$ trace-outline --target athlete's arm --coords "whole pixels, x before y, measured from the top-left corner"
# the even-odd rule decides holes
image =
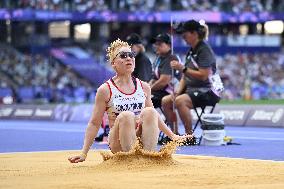
[[[84,161],[86,159],[88,151],[93,143],[94,139],[97,135],[101,124],[102,122],[103,116],[106,109],[106,105],[109,98],[110,93],[105,83],[98,88],[96,95],[94,108],[86,129],[84,143],[82,150],[82,154],[78,156],[74,156],[69,158],[70,163],[76,163]]]
[[[159,129],[172,139],[175,138],[175,134],[169,129],[162,119],[159,113],[157,111],[158,117],[158,125]],[[145,108],[146,107],[153,107],[154,109],[153,103],[152,105],[151,94],[151,89],[149,85],[150,84],[148,84],[144,82],[142,82],[143,89],[146,96]]]

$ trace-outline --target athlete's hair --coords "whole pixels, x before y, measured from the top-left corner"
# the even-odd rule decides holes
[[[113,41],[107,49],[106,52],[107,50],[107,57],[109,62],[112,63],[116,55],[115,53],[118,48],[124,47],[131,48],[131,47],[127,42],[123,41],[118,38],[117,40]]]

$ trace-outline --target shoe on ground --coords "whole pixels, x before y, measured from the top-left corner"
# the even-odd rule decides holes
[[[160,145],[164,145],[173,140],[171,139],[167,136],[163,137],[162,138],[158,140],[158,144]]]
[[[200,144],[199,143],[199,138],[195,137],[194,135],[192,138],[188,138],[181,144],[184,146],[192,146]]]

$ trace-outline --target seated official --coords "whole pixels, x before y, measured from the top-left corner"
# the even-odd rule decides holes
[[[186,43],[191,47],[188,51],[185,62],[185,66],[178,61],[171,61],[171,68],[182,71],[183,73],[182,79],[180,81],[178,89],[174,95],[170,96],[170,95],[163,98],[162,103],[165,115],[167,119],[171,121],[174,114],[173,106],[172,105],[173,101],[185,128],[185,132],[188,134],[192,134],[192,118],[190,109],[191,109],[195,106],[215,105],[220,99],[219,92],[216,86],[212,81],[212,77],[216,72],[216,61],[215,56],[212,49],[205,41],[206,36],[208,31],[206,27],[198,22],[193,20],[180,24],[176,31],[179,34],[181,34]],[[222,89],[222,82],[220,85]]]

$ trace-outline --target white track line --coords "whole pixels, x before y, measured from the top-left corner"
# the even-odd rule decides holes
[[[271,162],[275,162],[284,163],[284,161],[272,160],[257,159],[245,158],[226,157],[224,156],[216,156],[200,154],[193,154],[195,155],[187,154],[176,154],[178,153],[172,155],[176,156],[193,157],[194,157],[198,156],[202,158],[220,158],[229,159],[246,160],[253,160],[260,161]],[[0,153],[0,155],[7,155],[20,154],[24,154],[41,153],[48,153],[65,152],[76,152],[82,150],[80,149],[76,150],[67,150],[49,151],[42,151],[24,152],[10,152]],[[111,150],[101,149],[94,149],[93,151],[109,151]]]
[[[273,138],[275,137],[271,138],[257,137],[241,137],[235,136],[237,137],[231,136],[229,137],[232,137],[234,139],[244,139],[253,140],[257,140],[272,141],[284,141],[284,138]]]
[[[0,130],[15,130],[22,131],[20,130],[25,131],[25,130],[30,131],[49,131],[53,132],[51,131],[58,132],[72,132],[81,133],[85,133],[85,130],[79,129],[65,129],[61,128],[63,129],[57,128],[59,129],[55,128],[47,128],[49,129],[45,128],[0,128]]]
[[[247,158],[238,158],[232,157],[218,156],[206,155],[202,154],[200,155],[196,154],[192,155],[184,154],[175,154],[173,155],[180,156],[201,156],[203,158],[211,157],[215,158],[219,158],[232,159],[247,160],[253,160],[262,161],[277,162],[284,163],[284,161],[272,160],[257,159]]]

